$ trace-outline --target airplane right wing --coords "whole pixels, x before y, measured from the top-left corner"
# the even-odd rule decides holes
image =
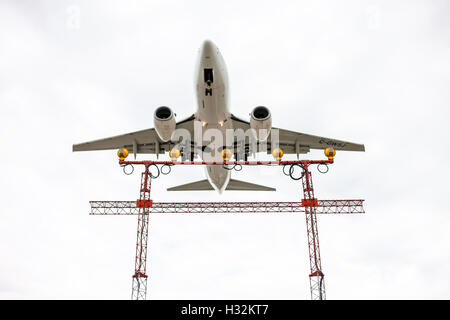
[[[278,128],[272,128],[279,130],[279,147],[283,150],[285,154],[303,154],[307,153],[312,149],[324,149],[331,145],[335,150],[354,151],[365,151],[365,146],[361,144],[335,139],[302,133]],[[249,122],[238,118],[232,115],[233,127],[242,129],[245,131],[251,128]],[[268,153],[272,151],[271,144],[272,133],[270,134],[267,140],[268,149]]]

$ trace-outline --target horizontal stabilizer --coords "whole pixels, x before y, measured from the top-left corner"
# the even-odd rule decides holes
[[[207,191],[214,190],[214,189],[211,185],[207,179],[203,180],[202,180],[173,187],[167,189],[167,191]]]
[[[243,181],[231,179],[228,184],[226,190],[231,191],[276,191],[276,189],[274,188],[264,186]],[[214,189],[210,183],[207,179],[203,180],[169,188],[168,187],[167,191],[213,191]]]
[[[229,183],[227,186],[226,190],[233,191],[238,190],[259,191],[276,191],[276,189],[274,188],[269,187],[256,184],[238,180],[230,179]]]

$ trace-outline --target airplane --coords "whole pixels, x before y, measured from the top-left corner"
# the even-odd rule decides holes
[[[265,145],[268,153],[272,153],[273,147],[277,146],[286,154],[306,154],[312,149],[324,149],[331,146],[336,150],[353,151],[365,151],[365,145],[272,127],[271,111],[265,106],[256,106],[251,113],[249,121],[237,118],[229,110],[229,86],[227,70],[224,60],[217,46],[211,40],[205,40],[200,48],[197,60],[195,83],[197,106],[196,112],[188,118],[177,122],[173,110],[167,106],[159,106],[154,113],[154,128],[139,131],[102,139],[73,145],[73,151],[106,150],[124,148],[131,150],[135,158],[137,153],[159,155],[171,151],[177,143],[173,139],[174,131],[183,130],[195,136],[194,130],[199,127],[203,130],[213,129],[217,130],[225,136],[227,130],[254,130],[257,144]],[[166,189],[170,191],[198,191],[215,190],[221,193],[225,190],[273,191],[277,189],[238,180],[231,179],[231,169],[217,165],[206,165],[206,179]],[[233,142],[233,146],[216,145],[212,142],[186,140],[180,153],[183,160],[189,159],[193,161],[197,157],[204,159],[207,154],[210,158],[213,153],[220,156],[221,152],[224,148],[242,147],[244,161],[250,155],[256,154],[251,150],[250,138]],[[278,130],[277,142],[272,138],[274,130]],[[241,156],[234,152],[235,160],[243,160]]]

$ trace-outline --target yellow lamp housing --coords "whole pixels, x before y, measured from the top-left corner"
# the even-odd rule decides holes
[[[120,161],[124,161],[125,158],[129,155],[129,151],[125,148],[120,148],[117,152],[118,158],[119,156]]]
[[[334,156],[335,156],[336,152],[334,148],[330,146],[331,147],[327,147],[324,151],[325,156],[330,160],[333,160]]]
[[[283,150],[280,148],[275,148],[274,150],[273,148],[272,154],[273,156],[276,160],[281,161],[282,158],[284,154]]]
[[[179,149],[175,148],[174,148],[169,151],[169,157],[170,157],[172,161],[176,161],[181,155],[181,151]]]
[[[232,153],[230,149],[226,148],[224,148],[221,153],[222,155],[222,157],[224,161],[228,161],[232,156]]]

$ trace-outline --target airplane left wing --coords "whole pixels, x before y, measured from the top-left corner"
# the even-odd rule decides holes
[[[331,145],[335,150],[354,151],[365,151],[364,145],[351,142],[318,136],[282,129],[273,127],[273,129],[279,129],[279,146],[285,154],[303,154],[307,153],[312,149],[324,149]],[[249,122],[238,118],[232,115],[233,126],[235,129],[240,128],[245,131],[250,128]],[[269,154],[271,151],[271,142],[272,134],[270,134],[267,140]]]
[[[131,153],[135,154],[140,153],[155,154],[159,155],[169,151],[174,144],[170,141],[164,142],[160,139],[154,128],[153,128],[111,137],[73,145],[73,151],[84,151],[101,150],[118,149],[123,147],[128,149]],[[193,122],[195,118],[194,115],[176,123],[176,129],[180,129],[182,128],[188,130],[192,136],[194,126]]]

